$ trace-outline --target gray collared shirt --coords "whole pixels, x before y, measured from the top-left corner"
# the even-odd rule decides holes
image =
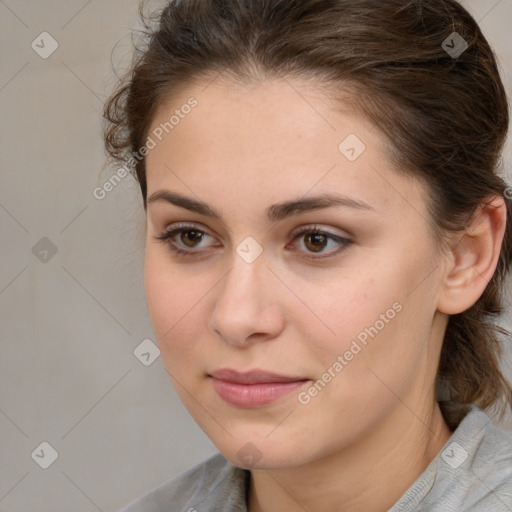
[[[470,411],[462,421],[442,450],[419,477],[388,512],[512,512],[512,435],[494,426],[488,416],[475,406]],[[158,486],[118,512],[247,512],[246,499],[251,472],[232,465],[221,454],[217,454],[180,475]]]

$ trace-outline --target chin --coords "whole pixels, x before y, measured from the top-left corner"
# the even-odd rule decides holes
[[[233,465],[246,469],[285,469],[300,466],[314,458],[313,454],[304,450],[304,445],[303,441],[290,442],[293,437],[285,434],[285,438],[276,435],[274,439],[270,437],[264,437],[268,434],[251,435],[247,431],[232,432],[233,438],[228,434],[223,435],[221,439],[211,436],[206,432],[208,436],[225,458],[229,460]]]

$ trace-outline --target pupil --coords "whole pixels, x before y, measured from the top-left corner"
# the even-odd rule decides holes
[[[202,234],[197,231],[193,230],[192,230],[181,233],[181,237],[182,241],[187,245],[192,246],[194,245],[194,241],[200,241],[202,237]],[[191,239],[193,243],[189,244],[186,239],[187,238],[188,238],[190,242]],[[192,236],[189,235],[192,234]]]
[[[320,252],[325,246],[326,236],[321,234],[308,234],[306,238],[306,245],[310,248],[308,243],[307,241],[312,239],[313,243],[312,250],[315,252]],[[321,248],[314,244],[319,244],[317,243],[321,243]]]

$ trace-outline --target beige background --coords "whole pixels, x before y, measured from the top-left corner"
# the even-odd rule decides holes
[[[142,235],[143,211],[135,181],[129,176],[100,202],[91,192],[109,176],[100,173],[104,159],[100,121],[103,102],[115,83],[111,60],[117,66],[131,56],[130,29],[138,24],[136,0],[40,0],[0,0],[0,38],[3,62],[0,69],[1,149],[0,200],[1,257],[0,274],[0,510],[11,512],[76,512],[113,511],[165,480],[216,452],[212,444],[192,421],[176,397],[159,357],[147,367],[135,357],[133,351],[145,338],[154,339],[145,306],[142,277],[144,241]],[[507,90],[512,93],[512,36],[508,22],[512,17],[512,0],[475,0],[464,3],[477,18],[498,55]],[[45,60],[30,45],[44,31],[56,40],[58,49]],[[41,442],[48,442],[59,455],[47,470],[37,465],[48,461],[52,451]],[[510,138],[504,163],[512,162]],[[509,377],[512,373],[509,354],[505,363]],[[510,308],[504,324],[511,326]],[[47,38],[40,52],[51,47]]]

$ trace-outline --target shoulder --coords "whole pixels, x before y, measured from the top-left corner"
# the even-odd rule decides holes
[[[461,423],[441,452],[437,462],[437,474],[431,494],[432,504],[442,506],[442,510],[463,512],[467,511],[476,512],[504,512],[512,510],[512,434],[495,426],[483,411],[473,406],[472,410]],[[438,510],[434,507],[430,510]]]
[[[195,466],[180,475],[161,484],[120,510],[118,512],[195,512],[199,510],[239,512],[245,512],[245,497],[248,472],[233,465],[219,453]]]
[[[488,421],[483,428],[481,435],[475,431],[474,449],[474,456],[469,455],[470,460],[469,475],[472,479],[473,483],[467,499],[468,503],[473,503],[477,504],[485,500],[492,507],[485,510],[508,511],[512,510],[512,434],[495,426],[482,411],[477,411],[479,415],[485,417]]]

